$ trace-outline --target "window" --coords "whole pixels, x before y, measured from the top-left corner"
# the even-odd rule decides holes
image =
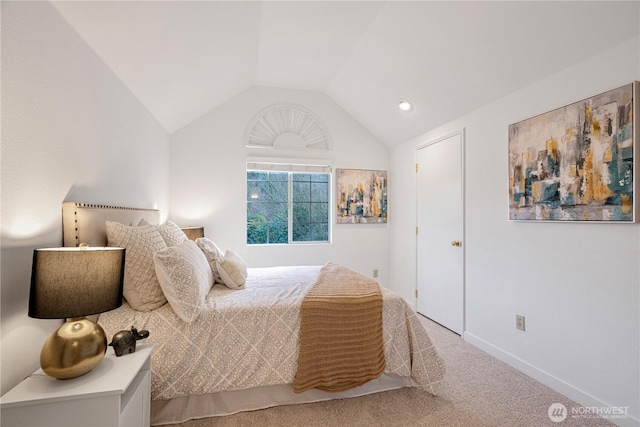
[[[329,223],[330,173],[325,171],[309,172],[252,169],[248,164],[247,177],[247,244],[286,244],[306,242],[329,242]],[[261,168],[257,164],[254,168]]]

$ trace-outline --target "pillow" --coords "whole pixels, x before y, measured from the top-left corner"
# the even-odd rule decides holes
[[[168,220],[165,224],[159,225],[153,225],[149,223],[143,218],[138,224],[138,226],[146,226],[151,225],[156,228],[164,240],[168,247],[173,246],[182,242],[187,239],[187,237],[180,227],[172,221]]]
[[[153,256],[155,269],[160,285],[169,303],[178,316],[186,322],[191,323],[198,317],[204,307],[206,296],[213,285],[213,274],[205,256],[194,241],[186,240],[176,245],[157,251]]]
[[[206,257],[214,276],[215,283],[223,283],[221,278],[217,267],[216,262],[224,257],[224,255],[220,248],[212,241],[205,237],[196,239],[195,241],[197,245],[202,251]]]
[[[223,258],[216,261],[217,268],[224,285],[232,289],[240,289],[244,288],[247,276],[247,269],[243,260],[234,252],[230,250],[227,250]]]
[[[156,276],[153,261],[153,254],[158,250],[166,248],[165,242],[155,226],[128,226],[112,221],[106,221],[106,228],[108,245],[125,248],[124,296],[132,308],[141,311],[150,311],[163,305],[167,302]]]

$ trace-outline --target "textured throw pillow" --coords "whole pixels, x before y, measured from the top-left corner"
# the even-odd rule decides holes
[[[167,302],[156,276],[153,261],[153,254],[158,250],[166,248],[165,242],[155,226],[146,226],[140,227],[123,225],[117,222],[106,221],[106,228],[108,245],[125,248],[124,296],[132,308],[141,311],[149,311],[159,307]]]
[[[232,289],[239,289],[244,288],[247,276],[247,269],[245,264],[238,254],[228,249],[225,253],[224,258],[216,260],[217,268],[224,285]]]
[[[206,296],[213,285],[213,274],[205,256],[196,243],[190,240],[185,240],[180,244],[157,251],[154,256],[155,270],[161,287],[169,303],[178,316],[183,320],[189,323],[193,322],[200,314],[205,304]]]
[[[217,283],[223,283],[223,282],[220,276],[216,262],[224,257],[224,255],[220,248],[212,241],[205,237],[196,239],[195,241],[197,245],[202,251],[206,257],[214,276],[214,281]]]
[[[164,240],[168,247],[173,246],[182,242],[187,239],[187,237],[180,227],[172,221],[168,220],[165,224],[157,225],[153,225],[149,223],[143,218],[138,224],[138,226],[147,226],[151,225],[156,228]]]

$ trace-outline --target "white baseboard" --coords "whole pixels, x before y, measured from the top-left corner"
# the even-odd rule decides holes
[[[536,380],[557,392],[586,407],[610,408],[610,405],[546,372],[530,364],[519,358],[500,349],[466,331],[463,335],[464,340]],[[622,427],[636,427],[640,426],[640,420],[628,414],[625,418],[612,418],[608,420]]]

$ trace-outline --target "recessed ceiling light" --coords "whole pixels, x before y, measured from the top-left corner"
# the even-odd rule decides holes
[[[412,110],[412,105],[408,100],[402,99],[401,99],[398,104],[398,108],[403,111],[406,112],[408,112]]]

